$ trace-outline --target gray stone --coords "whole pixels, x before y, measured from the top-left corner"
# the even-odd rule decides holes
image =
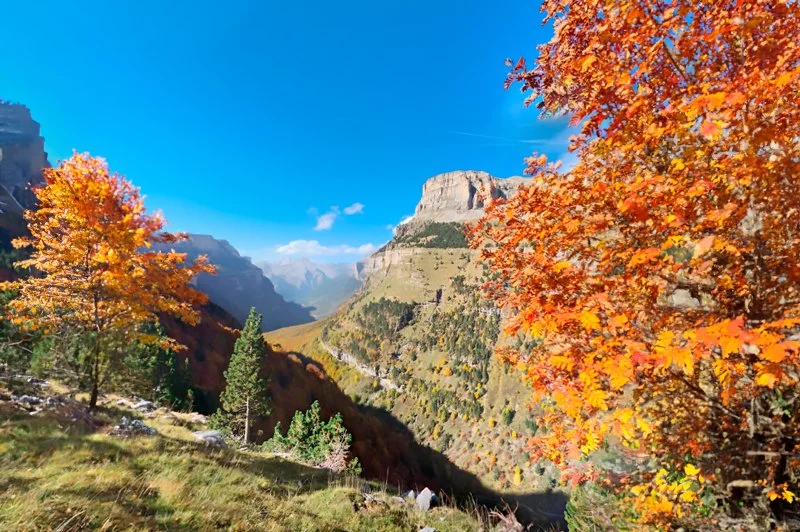
[[[129,426],[132,431],[137,433],[150,435],[154,435],[158,432],[154,428],[150,427],[144,423],[140,420],[133,420]]]
[[[149,412],[155,409],[155,406],[151,401],[142,400],[131,407],[135,410],[145,412]]]
[[[23,403],[29,405],[37,405],[41,403],[42,402],[40,398],[38,397],[26,395],[23,395],[18,398],[18,402]]]
[[[412,489],[403,494],[403,497],[406,499],[416,499],[417,494],[415,490]]]
[[[436,529],[435,529],[431,527],[427,526],[423,528],[418,532],[436,532]]]
[[[692,296],[690,291],[685,289],[677,289],[669,296],[668,303],[669,305],[676,308],[696,308],[700,306],[700,301]]]
[[[426,487],[417,495],[416,500],[416,504],[419,509],[426,512],[437,503],[437,496],[430,489]]]
[[[207,446],[220,447],[226,447],[225,441],[220,431],[213,430],[209,430],[207,431],[198,431],[192,433],[195,438],[199,441],[203,443]]]
[[[113,435],[126,438],[141,435],[156,435],[157,431],[140,420],[136,419],[131,420],[127,417],[123,416],[119,424],[115,426],[112,432]]]
[[[61,401],[58,398],[54,397],[47,397],[45,400],[45,406],[49,408],[54,408],[61,405]]]

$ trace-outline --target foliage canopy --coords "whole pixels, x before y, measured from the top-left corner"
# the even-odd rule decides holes
[[[545,116],[569,115],[578,131],[570,143],[579,161],[568,171],[536,154],[527,161],[532,184],[504,203],[495,202],[471,236],[494,275],[487,288],[512,315],[507,331],[542,339],[528,349],[504,348],[501,355],[524,371],[544,412],[532,452],[560,464],[568,477],[578,481],[595,476],[588,458],[607,443],[621,442],[635,458],[652,457],[664,467],[640,475],[631,496],[644,521],[658,523],[696,513],[709,493],[732,504],[757,505],[770,502],[773,513],[780,516],[794,500],[800,436],[800,345],[794,336],[800,323],[800,195],[797,190],[800,173],[800,5],[796,2],[723,0],[692,2],[656,0],[615,2],[546,0],[542,6],[555,31],[531,68],[523,58],[512,66],[507,85],[519,83]],[[731,485],[754,486],[749,494],[731,492]]]

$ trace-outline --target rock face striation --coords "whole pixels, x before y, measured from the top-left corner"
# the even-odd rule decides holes
[[[463,222],[478,219],[483,213],[483,207],[492,198],[507,198],[526,182],[526,178],[517,176],[503,179],[495,177],[486,172],[480,171],[468,170],[448,172],[432,177],[425,182],[422,189],[422,197],[416,208],[413,221],[418,222],[432,221],[437,222]]]
[[[484,207],[491,199],[510,197],[530,179],[517,176],[506,178],[499,178],[483,171],[468,170],[447,172],[430,178],[422,186],[422,196],[416,207],[414,216],[409,221],[398,226],[393,240],[377,252],[360,263],[361,274],[365,279],[379,273],[385,274],[392,269],[405,269],[413,276],[413,265],[421,256],[429,254],[429,250],[408,245],[409,236],[422,231],[433,224],[461,224],[475,221],[482,216]]]
[[[40,125],[34,121],[28,108],[22,105],[8,103],[0,100],[0,247],[7,246],[11,239],[23,233],[25,229],[22,212],[34,207],[34,197],[30,187],[43,182],[43,169],[50,166],[44,148],[44,140],[40,135]]]
[[[211,300],[228,312],[243,325],[251,307],[255,307],[257,311],[263,315],[262,325],[265,331],[315,321],[309,309],[291,301],[287,301],[276,292],[273,284],[249,258],[241,256],[229,242],[216,239],[209,235],[192,234],[187,241],[167,246],[185,254],[192,260],[200,255],[206,255],[211,263],[217,267],[217,275],[200,274],[195,281],[196,287],[208,295]]]

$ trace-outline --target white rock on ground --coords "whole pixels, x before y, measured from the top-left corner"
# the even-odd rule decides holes
[[[199,441],[203,443],[208,446],[221,447],[226,447],[225,441],[220,431],[213,430],[209,430],[207,431],[202,431],[192,432],[193,436]]]

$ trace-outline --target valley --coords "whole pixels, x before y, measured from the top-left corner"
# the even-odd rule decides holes
[[[500,333],[500,312],[480,294],[483,272],[464,238],[464,224],[481,216],[480,190],[495,190],[494,195],[507,193],[509,182],[478,172],[454,172],[432,178],[426,183],[414,219],[399,228],[394,238],[362,264],[366,279],[361,289],[333,315],[314,326],[298,326],[267,333],[267,341],[318,360],[346,393],[358,403],[387,410],[408,426],[418,440],[447,455],[457,466],[473,473],[488,487],[506,493],[549,490],[557,486],[557,473],[549,466],[526,459],[525,443],[537,429],[529,413],[528,394],[519,374],[495,358],[493,349],[505,340]]]
[[[0,531],[153,531],[427,532],[800,531],[800,37],[800,1],[761,1],[511,2],[336,3],[246,2],[141,5],[90,1],[83,4],[11,2],[3,8],[7,41],[0,122]]]

